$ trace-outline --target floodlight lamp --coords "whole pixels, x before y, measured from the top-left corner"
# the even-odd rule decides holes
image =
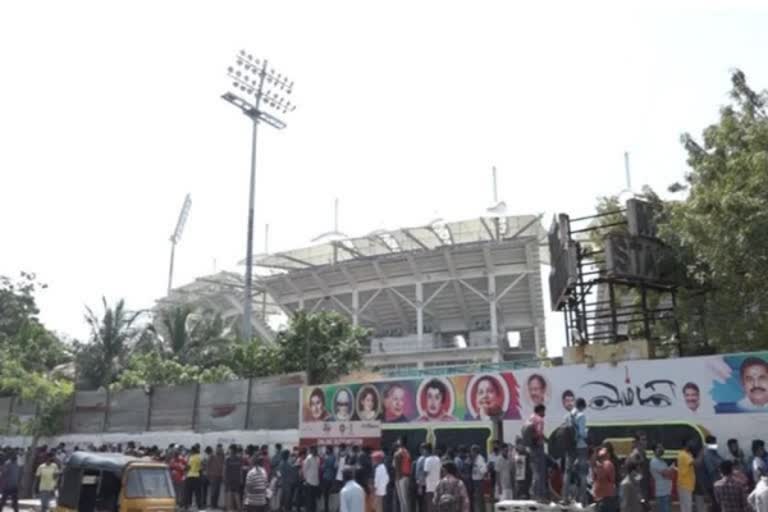
[[[467,348],[467,344],[465,336],[461,335],[455,335],[453,339],[454,343],[457,348],[461,348],[463,349]]]
[[[521,336],[519,331],[507,331],[506,336],[506,340],[509,348],[515,349],[520,347]]]
[[[230,73],[234,72],[234,68],[231,66],[227,68],[228,73]]]

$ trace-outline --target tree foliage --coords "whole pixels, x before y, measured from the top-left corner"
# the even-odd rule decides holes
[[[137,320],[143,312],[130,312],[126,309],[124,300],[120,299],[112,307],[108,304],[106,298],[102,298],[103,312],[101,316],[97,315],[90,307],[86,307],[85,319],[91,331],[88,344],[78,346],[78,363],[81,379],[94,387],[106,387],[115,381],[127,364],[132,351],[136,345],[146,334],[146,330],[137,325]]]
[[[656,205],[659,236],[672,250],[678,263],[678,280],[682,285],[678,299],[677,316],[683,336],[689,345],[687,352],[749,350],[764,347],[768,334],[768,172],[768,117],[765,110],[768,94],[751,90],[742,71],[736,71],[732,76],[731,103],[721,108],[719,121],[703,129],[701,142],[689,134],[682,135],[682,143],[688,155],[689,170],[684,184],[675,183],[669,187],[671,192],[687,191],[687,197],[680,200],[662,200],[649,188],[644,189],[642,198]],[[621,206],[615,196],[598,199],[597,213],[616,210]],[[600,217],[596,222],[605,225],[620,219],[622,215]],[[601,248],[600,235],[589,240],[597,249]]]
[[[147,387],[152,387],[160,385],[178,385],[194,383],[214,383],[233,379],[237,376],[227,366],[218,366],[210,368],[203,368],[199,366],[183,364],[173,359],[168,359],[156,351],[144,354],[134,354],[130,359],[129,365],[120,375],[117,381],[112,385],[112,389],[123,389]]]

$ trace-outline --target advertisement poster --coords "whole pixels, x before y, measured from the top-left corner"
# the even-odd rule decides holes
[[[300,436],[316,438],[325,430],[329,437],[344,437],[333,424],[342,423],[346,433],[355,432],[355,437],[378,437],[382,426],[397,424],[418,424],[440,422],[470,422],[499,419],[515,434],[537,404],[547,406],[545,422],[548,432],[558,427],[567,410],[578,398],[585,398],[589,423],[634,422],[685,422],[702,427],[722,439],[735,438],[748,442],[749,432],[768,431],[768,371],[768,352],[671,359],[627,361],[612,365],[607,363],[594,366],[574,365],[550,368],[525,369],[503,372],[400,379],[302,388]],[[734,422],[734,414],[741,416]]]

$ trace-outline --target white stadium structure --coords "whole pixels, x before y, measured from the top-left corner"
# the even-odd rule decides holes
[[[256,257],[255,264],[260,271],[254,282],[254,331],[267,341],[274,338],[270,317],[281,313],[287,315],[299,310],[315,311],[332,310],[348,316],[353,323],[372,330],[372,343],[366,350],[365,362],[368,367],[382,371],[430,368],[534,359],[545,344],[545,321],[542,296],[541,263],[547,257],[541,242],[547,238],[539,216],[521,215],[429,224],[425,226],[375,232],[365,236],[333,240],[308,247]],[[176,303],[187,303],[197,308],[218,311],[234,329],[242,314],[242,276],[229,272],[222,272],[174,289],[169,296],[159,301],[158,307]]]

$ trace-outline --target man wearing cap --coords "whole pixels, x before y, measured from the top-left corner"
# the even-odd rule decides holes
[[[384,502],[387,492],[387,488],[390,480],[388,471],[384,463],[385,457],[383,451],[377,451],[372,454],[372,460],[375,468],[374,473],[375,503],[376,512],[384,512]]]

